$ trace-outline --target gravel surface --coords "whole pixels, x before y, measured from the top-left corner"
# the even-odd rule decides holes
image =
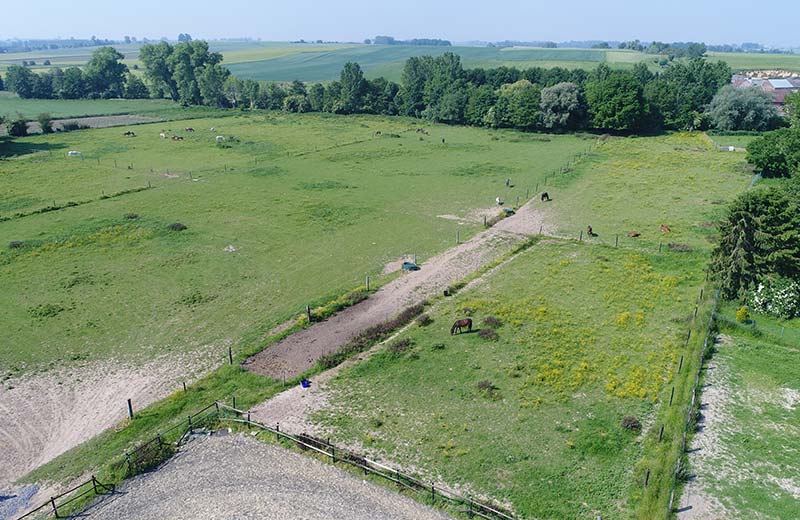
[[[125,483],[116,495],[105,497],[85,511],[82,517],[93,519],[185,519],[210,518],[241,519],[298,519],[311,520],[336,519],[357,520],[393,519],[445,520],[451,517],[383,487],[362,480],[349,473],[317,460],[241,435],[214,436],[194,440],[158,471],[138,476]]]

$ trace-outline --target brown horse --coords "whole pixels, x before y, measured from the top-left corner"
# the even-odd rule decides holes
[[[457,320],[452,326],[450,331],[452,336],[457,330],[459,334],[462,333],[462,328],[467,328],[470,333],[472,330],[472,318],[464,318],[466,319]]]

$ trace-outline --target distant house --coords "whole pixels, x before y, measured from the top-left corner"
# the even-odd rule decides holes
[[[748,88],[752,87],[761,89],[765,92],[771,95],[774,104],[782,111],[782,107],[785,102],[785,97],[790,93],[800,91],[800,77],[795,76],[785,77],[760,77],[748,76],[736,74],[732,77],[731,84],[736,88]]]

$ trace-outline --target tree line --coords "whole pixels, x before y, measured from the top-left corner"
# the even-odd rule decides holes
[[[748,160],[764,177],[778,177],[778,181],[762,188],[757,185],[734,200],[720,226],[720,241],[713,254],[712,269],[724,297],[730,300],[739,300],[753,310],[788,319],[800,316],[800,94],[788,99],[786,106],[792,126],[766,133],[755,139],[747,146]]]
[[[54,98],[166,97],[185,105],[204,105],[250,109],[268,109],[301,112],[319,111],[343,114],[362,113],[412,116],[440,123],[559,132],[586,129],[623,133],[650,133],[673,129],[768,130],[783,125],[769,95],[755,88],[735,89],[729,85],[732,71],[725,62],[711,62],[701,58],[674,60],[658,73],[651,72],[643,62],[628,70],[616,70],[602,63],[592,70],[531,67],[463,68],[459,55],[449,52],[437,57],[411,57],[405,62],[400,84],[382,78],[366,79],[358,63],[345,63],[338,80],[326,83],[307,84],[297,81],[290,84],[266,83],[236,78],[221,64],[223,55],[210,51],[206,41],[185,39],[177,45],[164,42],[143,45],[140,50],[144,81],[122,63],[123,56],[110,46],[97,49],[84,70],[75,67],[38,74],[18,65],[8,68],[5,86],[23,97]]]

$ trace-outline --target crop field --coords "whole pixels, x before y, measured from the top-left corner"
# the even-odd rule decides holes
[[[653,518],[663,507],[644,498],[644,461],[653,462],[653,423],[663,420],[670,384],[678,386],[676,372],[679,355],[694,356],[696,347],[683,345],[711,246],[705,222],[718,216],[727,201],[746,188],[751,176],[742,170],[742,157],[715,153],[704,135],[680,134],[655,138],[611,139],[548,190],[555,197],[545,212],[550,221],[577,240],[543,239],[471,288],[431,308],[432,324],[412,327],[367,360],[346,369],[331,380],[327,406],[313,414],[313,421],[334,440],[355,445],[404,467],[416,467],[425,478],[445,481],[478,496],[491,496],[528,518]],[[658,249],[659,237],[647,231],[652,224],[658,230],[662,218],[675,227],[673,239],[688,246],[687,250]],[[628,225],[643,231],[642,242],[608,243],[605,229],[628,229]],[[449,325],[467,315],[473,316],[478,333],[450,336]],[[578,233],[589,221],[600,236],[578,243]],[[620,426],[625,416],[635,416],[644,427],[641,433]]]
[[[794,54],[769,54],[747,53],[722,53],[708,52],[708,59],[724,61],[729,64],[734,71],[761,70],[786,70],[800,73],[800,55]]]
[[[690,456],[691,471],[698,475],[697,482],[690,484],[690,490],[710,504],[707,508],[717,517],[779,519],[796,517],[800,494],[800,450],[796,442],[800,431],[800,371],[797,364],[800,340],[800,320],[782,321],[759,315],[752,316],[753,323],[739,324],[735,321],[735,306],[725,306],[721,315],[721,338],[706,375],[707,388],[704,392],[703,429],[698,438],[697,452]]]
[[[464,239],[482,227],[480,217],[470,215],[473,210],[492,206],[497,195],[510,200],[540,180],[544,174],[592,144],[575,136],[540,136],[439,126],[429,128],[429,136],[414,132],[420,121],[366,117],[271,114],[188,120],[197,131],[189,134],[168,123],[135,126],[136,138],[122,137],[124,127],[27,138],[5,146],[8,153],[23,153],[0,162],[3,191],[0,201],[0,228],[0,271],[2,318],[8,346],[0,354],[0,364],[8,371],[79,360],[147,358],[159,353],[216,348],[250,339],[301,311],[306,303],[322,302],[360,284],[365,274],[378,275],[387,262],[415,252],[421,260],[453,244],[457,230]],[[184,142],[158,139],[162,127],[185,136]],[[187,225],[186,231],[169,231],[172,222]],[[506,188],[503,181],[510,176],[517,187]],[[460,221],[436,217],[449,214],[465,218]],[[68,150],[82,151],[81,157],[66,157]],[[227,141],[215,143],[215,135],[224,135]]]

